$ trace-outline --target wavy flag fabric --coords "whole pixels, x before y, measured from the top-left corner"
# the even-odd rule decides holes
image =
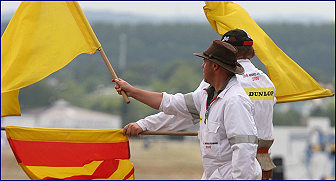
[[[106,179],[113,180],[134,180],[134,168],[130,158],[129,142],[128,137],[123,135],[121,129],[67,129],[45,128],[32,128],[13,126],[7,126],[5,129],[8,140],[14,154],[19,165],[30,178],[35,180],[40,179],[46,180],[53,179],[76,180]]]
[[[276,97],[278,103],[298,101],[332,96],[334,95],[332,91],[323,88],[307,73],[278,47],[264,31],[260,28],[243,8],[237,4],[230,1],[205,1],[206,4],[203,8],[206,16],[209,22],[215,31],[221,35],[232,29],[240,28],[246,30],[254,41],[253,47],[255,50],[257,56],[266,67],[270,78],[276,87]]]
[[[70,62],[81,53],[94,54],[101,46],[79,5],[77,1],[22,1],[1,38],[1,116],[10,116],[21,115],[18,97],[20,89],[34,83],[39,81],[54,72],[62,68]]]

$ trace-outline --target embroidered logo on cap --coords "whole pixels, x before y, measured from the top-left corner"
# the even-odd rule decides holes
[[[234,37],[224,36],[226,37],[223,37],[222,41],[226,42],[227,41],[236,41],[236,38]]]
[[[229,40],[229,37],[225,36],[226,37],[222,37],[224,38],[221,40],[225,42]]]

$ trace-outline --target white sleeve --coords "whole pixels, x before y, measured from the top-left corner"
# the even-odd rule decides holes
[[[153,131],[177,131],[186,129],[193,126],[195,124],[199,122],[199,112],[198,114],[198,118],[194,109],[194,115],[185,117],[180,114],[180,116],[174,115],[169,115],[162,112],[152,115],[146,117],[136,122],[143,130],[144,131],[148,130]],[[197,89],[196,88],[194,92],[196,92],[200,91],[209,86],[210,85],[202,80],[200,84]],[[189,108],[187,105],[187,108],[190,114],[190,108],[193,105],[189,105]],[[186,95],[184,95],[184,99],[186,99]],[[190,104],[194,104],[192,100]],[[182,96],[178,95],[176,95],[180,97]],[[178,98],[178,100],[180,100],[181,101],[182,100]],[[188,93],[191,94],[195,94],[193,93]],[[196,108],[196,105],[193,106]]]
[[[143,130],[144,131],[148,130],[153,131],[178,131],[186,129],[193,126],[193,119],[188,117],[183,117],[172,115],[168,115],[162,112],[156,114],[148,116],[136,122]]]
[[[192,119],[192,117],[188,110],[185,100],[184,95],[180,93],[175,94],[175,95],[168,94],[165,92],[163,92],[163,96],[159,109],[159,111],[161,111],[169,115],[175,115],[181,117],[189,117],[189,119]]]
[[[253,106],[251,102],[243,98],[238,98],[241,96],[235,96],[230,99],[224,111],[224,123],[226,131],[228,137],[233,151],[232,160],[232,178],[235,179],[245,180],[248,179],[255,179],[256,172],[259,172],[256,169],[256,163],[257,141],[257,130],[253,118],[252,114],[253,110]]]

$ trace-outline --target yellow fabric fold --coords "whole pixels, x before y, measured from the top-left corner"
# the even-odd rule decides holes
[[[103,161],[92,161],[91,163],[87,164],[86,164],[82,167],[58,167],[38,166],[25,166],[23,163],[19,164],[22,169],[24,170],[28,170],[30,174],[28,174],[31,179],[39,179],[47,177],[59,178],[63,178],[70,177],[74,175],[92,175],[97,168]]]
[[[19,90],[14,90],[9,92],[3,93],[1,93],[1,117],[6,116],[20,116],[21,114],[19,102],[18,98],[19,92]]]
[[[36,180],[47,177],[62,178],[70,177],[74,175],[92,175],[102,161],[94,161],[88,164],[87,164],[82,167],[56,167],[34,166],[26,166],[22,164],[19,164],[22,169],[26,171],[31,174],[27,174],[31,179]],[[105,179],[92,179],[95,180],[120,180],[128,174],[134,168],[133,163],[129,160],[121,160],[123,159],[119,160],[119,165],[117,170],[109,177]],[[134,174],[133,174],[126,180],[134,180]]]
[[[12,139],[18,140],[35,141],[41,141],[64,142],[75,142],[82,143],[80,142],[91,143],[114,143],[128,141],[128,137],[122,134],[122,129],[78,129],[56,128],[35,128],[15,126],[6,126],[5,129],[8,136]]]
[[[93,32],[85,16],[76,1],[22,1],[1,38],[1,87],[2,107],[1,116],[20,115],[20,110],[18,100],[14,101],[12,98],[17,95],[20,89],[39,81],[65,66],[81,53],[94,54],[101,46],[97,38]]]
[[[237,4],[230,1],[205,1],[206,4],[203,9],[208,20],[215,31],[221,35],[225,34],[229,30],[238,28],[246,30],[254,41],[253,49],[255,49],[256,55],[266,67],[270,78],[276,87],[276,93],[277,103],[298,101],[332,96],[335,94],[331,91],[323,88],[307,73],[278,47],[264,31],[260,28],[243,8]]]

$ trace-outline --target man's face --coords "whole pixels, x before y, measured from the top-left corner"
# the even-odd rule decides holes
[[[208,83],[212,82],[211,81],[212,76],[213,78],[213,62],[212,62],[209,60],[204,58],[203,61],[204,59],[203,65],[202,63],[203,73],[204,81]]]

